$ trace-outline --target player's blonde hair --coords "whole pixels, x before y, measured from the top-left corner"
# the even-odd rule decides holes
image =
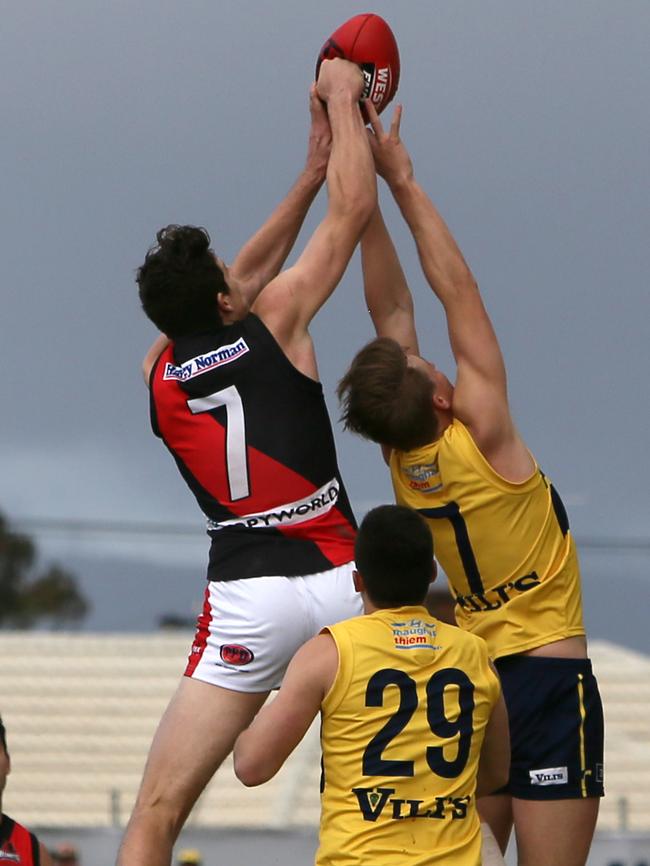
[[[337,393],[342,406],[341,419],[347,429],[380,444],[403,451],[407,451],[437,439],[438,424],[433,405],[434,384],[421,371],[408,366],[406,356],[397,342],[389,338],[377,338],[369,343],[357,353],[348,371],[339,383]]]

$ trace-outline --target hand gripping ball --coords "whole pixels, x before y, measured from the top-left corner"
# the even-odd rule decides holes
[[[322,60],[327,59],[342,58],[358,64],[363,72],[364,82],[363,97],[372,101],[379,114],[394,97],[399,83],[400,69],[399,51],[394,35],[385,20],[376,14],[365,13],[354,16],[339,27],[327,40],[319,52],[316,68],[317,79]]]

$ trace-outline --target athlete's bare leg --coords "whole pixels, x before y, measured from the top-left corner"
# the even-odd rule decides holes
[[[512,803],[518,854],[518,866],[585,866],[595,827],[599,806],[599,798],[569,799],[550,801],[536,801],[513,798]]]
[[[152,744],[138,797],[118,855],[117,866],[170,866],[173,846],[194,803],[223,761],[232,750],[236,737],[250,722],[266,699],[268,692],[252,694],[237,692],[184,677],[162,718]]]
[[[512,797],[507,794],[498,794],[479,798],[477,804],[478,810],[482,821],[488,824],[501,850],[505,855],[513,824]]]

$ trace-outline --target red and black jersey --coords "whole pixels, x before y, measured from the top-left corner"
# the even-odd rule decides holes
[[[40,850],[39,843],[35,835],[3,813],[0,820],[0,866],[8,866],[13,863],[17,866],[40,866]]]
[[[321,385],[296,370],[260,319],[251,313],[242,320],[212,332],[180,338],[165,349],[151,373],[151,410],[153,431],[163,439],[208,520],[208,531],[212,539],[208,572],[209,580],[228,580],[267,575],[303,575],[324,571],[352,560],[356,525],[338,468],[332,430]]]

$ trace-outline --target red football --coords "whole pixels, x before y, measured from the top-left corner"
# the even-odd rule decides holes
[[[367,13],[354,16],[339,27],[329,38],[320,50],[316,67],[317,79],[322,60],[340,57],[358,64],[362,70],[365,82],[363,97],[371,99],[379,114],[396,94],[400,73],[400,61],[398,47],[394,36],[387,22],[376,14]]]

